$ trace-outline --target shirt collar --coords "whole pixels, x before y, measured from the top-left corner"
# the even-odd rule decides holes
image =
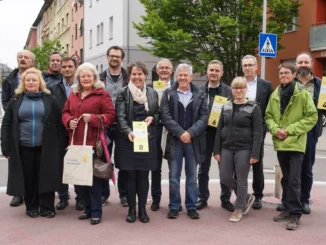
[[[191,86],[188,87],[190,88],[186,91],[182,91],[178,88],[177,87],[177,91],[186,95],[186,94],[191,93]]]
[[[218,88],[220,85],[220,81],[216,87],[211,87],[209,81],[208,82],[208,89],[211,88]]]
[[[77,84],[77,81],[75,80],[74,79],[71,85],[68,84],[65,78],[63,78],[63,80],[64,86],[68,87],[72,87],[70,86]]]
[[[249,81],[244,77],[244,78],[248,84],[253,84],[257,83],[257,74],[254,79],[255,80]]]
[[[314,74],[311,73],[311,79],[306,83],[312,82],[314,79]],[[297,75],[295,79],[302,84],[303,84],[299,78]]]

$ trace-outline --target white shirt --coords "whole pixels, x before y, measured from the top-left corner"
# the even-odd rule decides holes
[[[253,81],[249,81],[245,79],[247,82],[247,90],[246,97],[251,101],[256,101],[257,89],[257,76],[256,76]]]

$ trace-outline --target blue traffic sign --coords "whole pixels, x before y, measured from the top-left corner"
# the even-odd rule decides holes
[[[276,34],[266,33],[260,33],[259,36],[259,56],[264,57],[276,57],[277,51],[277,36]]]

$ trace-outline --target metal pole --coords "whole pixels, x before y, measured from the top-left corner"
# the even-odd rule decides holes
[[[267,7],[267,0],[264,0],[263,7],[263,23],[262,28],[263,26],[262,31],[264,33],[266,33],[266,23]],[[265,57],[261,57],[261,78],[264,79],[265,79]]]

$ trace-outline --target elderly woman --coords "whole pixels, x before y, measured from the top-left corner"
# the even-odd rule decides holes
[[[127,196],[129,207],[128,215],[126,221],[130,223],[135,222],[136,218],[136,193],[138,197],[138,207],[139,209],[138,216],[141,222],[146,223],[150,221],[145,209],[149,186],[148,176],[150,171],[158,168],[156,159],[157,155],[156,142],[156,128],[159,118],[158,96],[156,91],[146,86],[145,82],[148,72],[146,66],[141,62],[130,63],[127,70],[130,78],[129,85],[119,90],[116,102],[117,124],[117,134],[115,150],[115,162],[117,167],[121,170],[126,170],[128,173]],[[147,123],[147,127],[149,143],[149,152],[145,153],[134,152],[133,147],[134,135],[132,125],[133,121],[143,121]]]
[[[263,131],[262,118],[259,106],[256,102],[248,101],[245,96],[247,91],[246,80],[242,77],[237,77],[231,83],[233,99],[235,100],[226,102],[223,106],[216,134],[214,149],[214,157],[219,163],[220,178],[221,182],[230,188],[235,191],[237,197],[234,205],[235,209],[228,220],[231,222],[237,222],[241,220],[243,215],[248,213],[254,201],[253,195],[248,194],[248,182],[247,180],[251,164],[257,163],[259,158]]]
[[[26,214],[30,217],[35,218],[39,215],[50,218],[55,216],[54,200],[56,191],[60,190],[61,176],[60,146],[59,133],[60,123],[61,117],[58,103],[46,88],[46,85],[42,77],[41,71],[34,68],[30,68],[23,73],[20,83],[6,109],[1,128],[1,146],[3,154],[9,161],[9,168],[7,194],[15,196],[23,196],[25,201],[26,209]]]
[[[103,83],[99,80],[99,76],[94,66],[89,63],[84,63],[76,70],[76,77],[78,84],[72,88],[72,92],[69,97],[63,109],[62,116],[62,121],[64,125],[69,131],[69,142],[71,142],[73,130],[75,130],[74,139],[74,145],[83,145],[83,141],[85,125],[88,122],[88,130],[86,140],[86,144],[96,147],[97,136],[100,123],[98,116],[99,114],[102,118],[105,129],[115,121],[115,111],[109,94],[105,91]],[[81,186],[81,193],[84,203],[84,212],[78,219],[83,220],[91,218],[90,223],[93,225],[100,223],[102,215],[101,195],[102,189],[102,179],[93,176],[93,186]]]

